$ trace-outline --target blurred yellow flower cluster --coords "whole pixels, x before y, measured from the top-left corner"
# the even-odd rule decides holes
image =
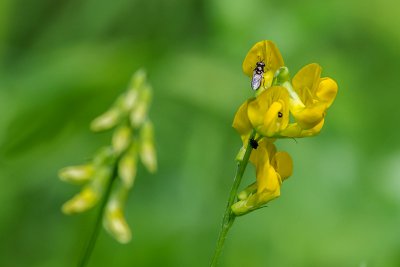
[[[63,205],[61,210],[66,214],[73,214],[83,212],[95,206],[101,199],[105,200],[103,223],[107,231],[117,240],[122,243],[128,243],[131,238],[131,232],[124,215],[125,204],[129,191],[133,186],[136,175],[138,157],[151,174],[156,171],[157,167],[156,153],[154,143],[153,127],[148,115],[152,94],[152,89],[146,80],[146,75],[143,70],[139,70],[133,76],[127,91],[119,97],[110,109],[91,122],[91,129],[96,132],[114,129],[111,145],[100,149],[89,163],[82,165],[63,168],[59,173],[60,179],[66,182],[83,185],[82,190]]]
[[[259,208],[263,207],[266,203],[280,195],[280,188],[283,181],[291,176],[293,167],[290,155],[285,152],[277,152],[275,141],[280,138],[297,138],[313,136],[320,132],[324,123],[326,112],[333,102],[336,96],[338,88],[336,82],[328,77],[321,77],[322,68],[317,64],[313,63],[305,66],[291,79],[287,68],[278,49],[273,42],[267,40],[256,43],[250,50],[243,63],[243,72],[252,79],[251,85],[256,95],[244,102],[239,108],[234,118],[233,125],[242,138],[243,146],[236,159],[242,160],[247,147],[251,148],[250,161],[256,168],[256,182],[238,194],[238,201],[231,206],[232,212],[236,215],[242,215]]]

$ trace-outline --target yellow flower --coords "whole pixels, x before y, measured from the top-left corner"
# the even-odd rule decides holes
[[[256,43],[250,50],[247,54],[243,62],[242,67],[244,73],[248,76],[252,78],[254,71],[257,67],[257,63],[261,63],[261,62],[265,64],[261,86],[264,90],[265,89],[271,86],[274,74],[280,67],[284,66],[284,62],[282,57],[278,49],[273,42],[268,40],[264,40]]]
[[[286,128],[289,122],[289,95],[286,89],[280,86],[273,86],[263,92],[255,98],[250,99],[241,105],[235,116],[233,123],[233,127],[239,132],[245,145],[253,129],[257,132],[258,135],[272,138],[278,135],[282,130]]]
[[[304,130],[312,129],[321,124],[323,120],[327,110],[331,105],[335,98],[337,93],[338,87],[336,83],[333,79],[327,77],[321,78],[321,68],[318,64],[314,63],[305,66],[296,74],[292,80],[293,87],[289,86],[286,86],[289,91],[291,98],[291,111],[299,127]]]
[[[239,201],[230,207],[235,215],[242,215],[259,208],[275,198],[280,197],[280,188],[283,181],[291,176],[293,168],[292,160],[289,154],[285,152],[277,152],[274,144],[270,140],[263,138],[260,142],[258,148],[252,151],[250,161],[256,168],[256,183],[251,185],[238,195]]]

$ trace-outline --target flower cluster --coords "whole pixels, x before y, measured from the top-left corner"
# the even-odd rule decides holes
[[[291,176],[293,167],[290,155],[285,152],[278,152],[274,143],[278,138],[297,138],[313,136],[320,132],[324,123],[326,112],[333,102],[336,96],[338,88],[336,82],[328,77],[321,77],[321,67],[315,63],[304,66],[291,80],[287,68],[278,49],[273,42],[267,40],[256,43],[248,53],[243,63],[243,72],[252,79],[251,87],[255,90],[255,96],[244,102],[239,108],[234,118],[233,125],[242,138],[243,146],[237,157],[238,161],[242,160],[247,148],[252,150],[250,156],[250,162],[256,167],[256,182],[248,187],[238,194],[238,201],[231,206],[232,212],[238,216],[263,207],[266,203],[280,195],[280,188],[283,181]]]
[[[62,211],[66,214],[73,214],[83,212],[95,206],[103,197],[106,201],[103,220],[105,229],[121,243],[129,242],[131,238],[131,232],[124,215],[124,207],[129,191],[133,186],[136,175],[138,157],[150,173],[156,172],[157,166],[156,153],[154,145],[153,126],[147,115],[152,95],[152,88],[146,81],[146,73],[141,69],[134,74],[127,91],[120,96],[108,111],[93,120],[91,124],[91,129],[96,132],[114,129],[111,145],[103,148],[98,151],[91,161],[83,165],[66,167],[59,172],[60,179],[67,182],[83,185],[82,190],[62,206]]]

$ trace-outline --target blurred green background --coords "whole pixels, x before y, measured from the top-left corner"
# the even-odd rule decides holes
[[[336,266],[400,266],[400,144],[399,139],[400,29],[399,2],[394,0],[356,1],[311,1],[147,0],[134,1],[76,0],[0,0],[0,266],[65,267],[75,265],[92,228],[96,211],[70,217],[63,215],[59,207],[80,188],[59,182],[56,171],[65,166],[82,163],[111,138],[109,133],[93,134],[87,129],[91,119],[102,113],[125,88],[133,72],[140,67],[146,67],[155,92],[151,114],[156,130],[159,170],[156,175],[149,175],[142,167],[127,205],[127,217],[133,232],[133,241],[122,246],[102,231],[89,266],[208,266],[215,244],[235,168],[234,157],[242,142],[230,125],[236,110],[251,93],[249,79],[242,74],[241,63],[248,50],[257,40],[270,39],[277,44],[292,74],[308,63],[317,62],[323,66],[325,75],[337,79],[340,93],[330,110],[322,133],[317,138],[278,141],[278,148],[290,152],[294,161],[294,175],[283,185],[281,197],[264,209],[238,219],[228,237],[219,266]],[[248,168],[243,187],[254,179],[254,168]]]

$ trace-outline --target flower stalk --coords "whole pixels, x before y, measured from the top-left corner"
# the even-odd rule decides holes
[[[94,227],[92,233],[82,256],[79,261],[78,266],[79,267],[85,267],[89,261],[91,255],[93,251],[94,247],[99,235],[105,211],[106,206],[110,196],[112,190],[113,184],[118,174],[116,166],[118,166],[119,165],[115,164],[113,171],[106,188],[106,191],[101,201],[99,209]]]
[[[250,141],[255,136],[255,132],[253,132],[248,140],[247,145],[243,159],[239,161],[234,179],[223,218],[222,222],[222,226],[219,235],[214,253],[210,267],[216,267],[227,235],[229,230],[233,224],[237,216],[233,213],[231,207],[235,202],[239,187],[250,157],[252,149]]]

